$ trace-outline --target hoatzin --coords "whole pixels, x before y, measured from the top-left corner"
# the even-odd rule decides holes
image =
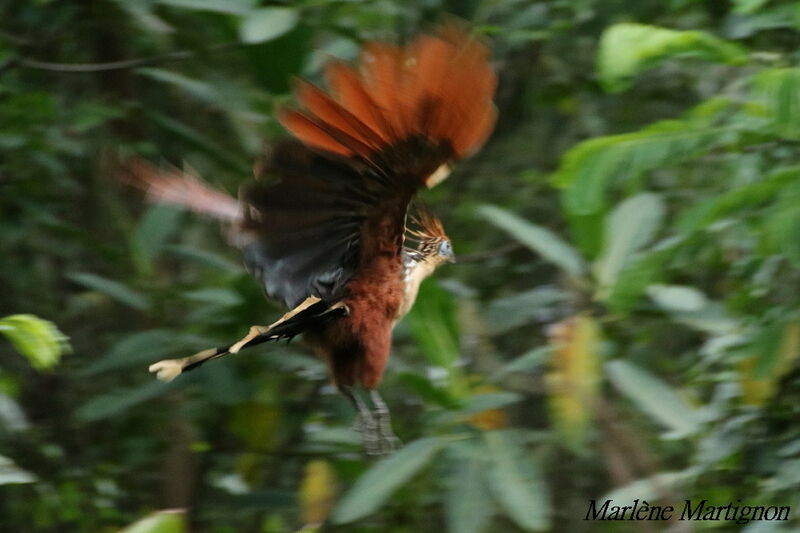
[[[243,251],[246,267],[262,284],[267,296],[284,304],[290,311],[269,326],[253,326],[246,337],[228,346],[207,350],[185,358],[156,362],[149,370],[165,381],[206,362],[260,343],[302,335],[307,343],[328,365],[335,385],[355,406],[364,443],[369,453],[383,453],[395,447],[386,407],[376,390],[390,356],[392,328],[412,307],[420,283],[442,264],[453,260],[453,251],[439,221],[423,209],[416,217],[413,231],[405,227],[410,203],[418,189],[434,186],[447,176],[451,163],[475,152],[491,133],[496,115],[492,100],[496,84],[486,46],[455,22],[440,26],[434,34],[424,34],[405,47],[382,43],[366,44],[356,67],[337,61],[329,62],[324,71],[329,93],[309,83],[299,82],[295,92],[302,109],[284,110],[278,119],[296,139],[277,144],[256,180],[242,187],[238,201],[179,171],[161,171],[143,161],[131,165],[130,177],[153,201],[177,204],[230,222],[232,241]],[[357,385],[369,391],[372,410],[356,392]],[[417,246],[406,245],[408,234]]]

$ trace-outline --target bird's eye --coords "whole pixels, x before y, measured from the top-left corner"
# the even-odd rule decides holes
[[[440,243],[438,253],[443,256],[448,256],[452,254],[452,249],[451,245],[449,241],[444,241]]]

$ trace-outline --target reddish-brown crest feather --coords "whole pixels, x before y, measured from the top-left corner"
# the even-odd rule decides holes
[[[436,34],[419,36],[411,45],[404,48],[384,43],[371,43],[366,45],[356,69],[335,61],[326,67],[326,77],[333,97],[310,85],[299,85],[298,99],[308,110],[308,114],[288,112],[281,119],[284,125],[302,141],[311,146],[343,155],[369,156],[365,151],[382,149],[415,136],[426,138],[432,147],[450,147],[455,158],[463,158],[477,150],[493,128],[495,116],[492,100],[497,80],[488,62],[488,48],[457,23],[440,26]]]

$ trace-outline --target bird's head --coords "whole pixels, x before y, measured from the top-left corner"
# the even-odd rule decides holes
[[[408,232],[418,242],[417,251],[421,256],[422,260],[430,264],[435,268],[445,263],[455,263],[455,257],[450,240],[445,233],[441,222],[426,208],[418,208],[412,219],[416,227]]]

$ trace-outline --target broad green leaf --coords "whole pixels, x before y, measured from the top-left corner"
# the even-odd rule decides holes
[[[784,325],[766,326],[753,343],[751,348],[753,355],[739,362],[738,369],[742,395],[746,402],[755,405],[761,405],[775,393],[779,380],[789,372],[800,354],[800,322],[794,320]]]
[[[458,331],[456,320],[456,307],[452,295],[434,283],[429,282],[422,284],[415,304],[409,314],[408,319],[413,335],[425,355],[432,364],[449,369],[460,354]]]
[[[660,196],[650,193],[643,193],[627,199],[617,206],[606,219],[603,251],[595,266],[594,270],[600,289],[599,295],[604,298],[610,294],[610,290],[617,282],[620,272],[628,265],[639,250],[651,241],[661,224],[664,214],[664,206]]]
[[[488,472],[491,489],[496,500],[514,522],[527,531],[540,531],[548,529],[550,525],[548,488],[543,479],[539,468],[525,448],[521,446],[509,431],[489,431],[483,433],[490,467]]]
[[[142,370],[148,365],[160,359],[172,356],[187,356],[193,352],[213,345],[212,340],[201,336],[186,334],[164,329],[142,331],[126,336],[112,345],[108,351],[101,357],[82,369],[79,374],[83,376],[88,376],[112,370],[140,366]]]
[[[179,89],[186,94],[203,102],[212,103],[218,103],[221,97],[217,92],[209,83],[194,79],[188,77],[165,69],[148,67],[136,69],[137,73],[154,80],[162,82],[173,86]]]
[[[37,480],[36,476],[25,470],[17,466],[10,458],[0,455],[0,485],[13,484],[20,484],[35,483]]]
[[[706,296],[699,290],[693,287],[673,285],[663,285],[655,284],[648,287],[646,291],[648,295],[658,306],[667,311],[698,311],[705,307],[708,303]]]
[[[154,380],[141,386],[127,389],[119,388],[111,392],[93,398],[79,407],[74,415],[79,421],[90,422],[109,418],[125,411],[141,403],[164,394],[180,385],[178,382],[164,383]],[[146,374],[146,369],[142,369],[142,374]],[[179,383],[186,383],[185,379]]]
[[[562,240],[554,233],[549,230],[525,220],[509,212],[497,207],[488,205],[479,207],[479,213],[486,219],[507,232],[516,239],[547,260],[573,276],[580,276],[585,270],[585,263],[576,250]]]
[[[680,120],[670,120],[658,122],[640,131],[591,139],[578,144],[564,155],[559,169],[553,177],[555,184],[565,189],[562,194],[564,207],[570,213],[578,215],[589,215],[604,209],[606,193],[613,181],[629,180],[651,170],[675,165],[710,149],[735,135],[739,128],[732,126],[713,126]]]
[[[14,346],[17,351],[27,359],[32,366],[38,370],[43,370],[51,368],[57,364],[62,354],[70,350],[66,337],[53,323],[29,314],[19,314],[5,317],[0,320],[0,334],[4,335]]]
[[[779,135],[786,138],[795,140],[800,139],[800,68],[783,68],[767,70],[754,77],[754,83],[757,94],[762,98],[769,111],[774,130]]]
[[[712,197],[685,210],[679,215],[677,226],[682,232],[704,231],[714,222],[742,210],[760,207],[767,202],[772,201],[786,191],[786,187],[796,183],[800,183],[800,167],[792,166],[775,169],[761,181],[755,182]]]
[[[690,468],[682,471],[657,473],[647,478],[636,480],[624,486],[614,489],[598,499],[598,502],[603,502],[607,499],[615,500],[615,502],[631,502],[635,499],[646,500],[653,502],[665,497],[683,483],[694,478],[697,474],[696,469]]]
[[[497,392],[489,392],[472,395],[463,410],[464,414],[472,414],[481,412],[492,409],[496,409],[507,406],[520,401],[522,397],[519,393],[504,391]]]
[[[668,251],[662,250],[658,251],[650,251],[640,254],[625,266],[619,274],[616,282],[605,300],[607,305],[615,312],[622,312],[629,311],[637,302],[645,292],[647,287],[659,279],[665,267],[665,262]]]
[[[184,293],[183,297],[192,301],[215,304],[222,306],[233,306],[240,305],[243,301],[240,294],[230,289],[222,288],[215,288],[198,289]]]
[[[637,74],[654,66],[663,60],[678,57],[692,57],[714,62],[730,64],[744,64],[747,60],[746,50],[736,44],[725,41],[710,34],[699,31],[679,31],[655,26],[632,23],[620,23],[612,26],[603,33],[600,40],[597,66],[600,78],[607,91],[616,92],[626,89]]]
[[[232,273],[239,273],[243,272],[243,268],[238,264],[225,257],[209,251],[182,245],[168,245],[163,248],[173,255],[224,271]]]
[[[549,358],[551,354],[551,346],[540,346],[529,351],[513,359],[504,365],[492,375],[492,380],[495,381],[500,379],[513,372],[528,372],[544,364]]]
[[[505,333],[512,329],[539,321],[549,319],[558,308],[570,299],[570,294],[551,286],[542,286],[522,292],[516,292],[509,296],[492,300],[484,312],[488,334],[495,335]]]
[[[154,110],[148,110],[147,115],[152,122],[165,130],[186,141],[221,163],[233,170],[245,174],[251,171],[248,166],[244,161],[244,157],[238,157],[230,152],[231,150],[220,145],[210,137],[180,121]]]
[[[143,311],[149,309],[150,303],[146,297],[140,293],[119,282],[111,280],[95,274],[79,272],[66,275],[72,281],[88,288],[96,290],[118,301],[135,309]]]
[[[734,12],[741,14],[750,14],[756,12],[764,6],[769,0],[733,0]]]
[[[248,44],[257,44],[275,39],[285,34],[294,28],[299,20],[299,13],[296,9],[285,7],[266,7],[252,11],[242,18],[239,29],[241,41]]]
[[[157,205],[149,208],[137,226],[131,237],[131,247],[134,258],[141,272],[148,273],[152,272],[152,263],[169,239],[174,235],[178,228],[182,214],[181,210],[171,206]]]
[[[349,523],[359,519],[377,510],[394,491],[402,485],[428,463],[445,444],[444,440],[434,437],[427,437],[415,441],[405,446],[391,455],[382,459],[361,476],[352,488],[345,495],[336,507],[331,520],[337,524]]]
[[[183,533],[187,532],[185,515],[183,511],[176,511],[170,510],[156,512],[140,520],[118,532],[119,533]]]
[[[489,524],[494,507],[488,490],[486,469],[487,463],[480,447],[473,444],[462,446],[463,450],[454,459],[455,470],[449,478],[449,487],[445,503],[445,511],[449,533],[480,533],[486,530]]]
[[[257,0],[158,0],[159,3],[180,8],[195,10],[215,12],[227,14],[243,15],[251,11]]]
[[[623,360],[614,360],[605,365],[606,372],[613,385],[639,408],[659,423],[671,430],[670,438],[683,438],[696,433],[700,428],[701,422],[699,413],[689,405],[668,385],[645,370]]]
[[[710,302],[701,309],[694,311],[681,311],[672,313],[673,319],[696,330],[717,335],[722,335],[734,333],[741,328],[739,322],[728,314],[723,305],[717,302]]]
[[[764,222],[764,242],[768,248],[783,255],[796,266],[800,266],[800,238],[798,238],[798,228],[800,228],[800,181],[792,185],[783,187],[780,193],[779,201],[774,205],[770,209],[766,214]]]

